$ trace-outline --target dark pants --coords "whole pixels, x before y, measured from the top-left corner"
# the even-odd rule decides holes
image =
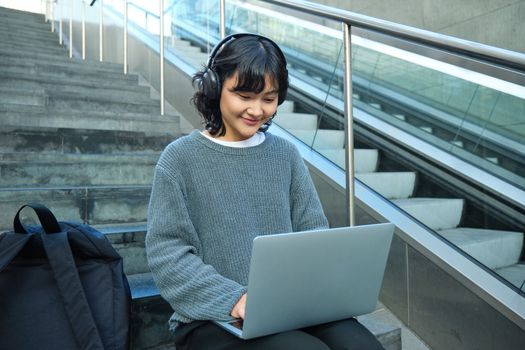
[[[175,344],[177,350],[208,350],[212,349],[269,350],[299,349],[304,350],[352,350],[363,349],[384,350],[382,346],[372,333],[355,319],[351,318],[346,320],[338,321],[293,331],[289,331],[248,340],[241,339],[233,335],[211,322],[195,322],[188,324],[180,324],[175,333]]]

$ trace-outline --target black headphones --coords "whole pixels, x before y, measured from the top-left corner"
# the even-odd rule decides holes
[[[239,33],[227,36],[217,43],[210,55],[207,65],[204,70],[201,81],[201,90],[205,96],[212,100],[218,101],[220,99],[222,83],[220,80],[219,76],[212,68],[215,62],[215,58],[228,44],[236,39],[243,37],[250,36],[264,39],[273,45],[286,66],[286,59],[282,51],[275,42],[268,38],[257,34],[247,33]],[[279,100],[278,104],[285,102]]]

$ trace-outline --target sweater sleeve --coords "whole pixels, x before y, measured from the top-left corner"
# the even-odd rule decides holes
[[[205,264],[198,255],[200,245],[198,235],[190,219],[180,184],[161,167],[157,166],[155,173],[148,212],[148,230],[146,238],[146,251],[149,266],[156,284],[163,298],[169,302],[174,311],[172,319],[177,321],[186,323],[195,320],[231,320],[230,313],[235,304],[246,290],[243,286],[232,280],[226,278],[219,274],[212,266]]]
[[[291,217],[294,232],[319,229],[329,227],[328,221],[325,215],[314,185],[307,168],[297,150],[293,155],[292,160],[292,176],[290,193],[291,209]]]

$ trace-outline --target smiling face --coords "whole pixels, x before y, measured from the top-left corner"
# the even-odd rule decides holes
[[[278,104],[278,90],[273,81],[267,74],[265,77],[265,85],[263,90],[259,93],[247,91],[241,91],[236,89],[238,84],[238,74],[236,73],[224,81],[221,91],[220,104],[220,108],[225,134],[219,138],[226,141],[240,141],[245,140],[251,137],[275,114]]]

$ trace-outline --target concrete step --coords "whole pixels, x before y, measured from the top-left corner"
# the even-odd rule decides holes
[[[122,96],[104,96],[97,94],[99,96],[87,95],[87,96],[76,93],[62,92],[56,92],[51,90],[45,91],[41,89],[26,91],[22,91],[19,89],[10,89],[2,88],[0,92],[0,103],[37,106],[48,106],[56,108],[87,112],[96,111],[109,111],[117,113],[124,112],[134,112],[160,114],[160,102],[146,97],[122,99]]]
[[[81,87],[57,86],[51,86],[45,88],[38,84],[28,84],[25,80],[23,84],[19,84],[7,85],[0,82],[0,95],[6,95],[2,98],[5,103],[16,103],[9,100],[8,96],[14,99],[22,99],[22,102],[17,104],[24,104],[23,99],[29,96],[38,96],[44,98],[44,103],[40,105],[45,105],[54,99],[63,99],[68,100],[75,99],[88,102],[105,102],[109,103],[114,102],[119,104],[124,103],[138,104],[146,106],[160,106],[160,101],[150,97],[149,92],[145,88],[138,91],[129,90],[121,91],[117,89],[97,89]]]
[[[450,143],[458,147],[463,148],[464,146],[464,145],[463,141],[459,140],[451,140]]]
[[[4,26],[9,28],[9,31],[14,31],[22,33],[29,33],[33,32],[39,33],[50,32],[51,28],[50,23],[45,23],[44,17],[40,18],[31,17],[25,16],[19,16],[16,14],[13,13],[9,14],[4,14],[0,15],[0,25]]]
[[[53,45],[46,47],[36,47],[31,44],[25,43],[12,43],[9,42],[1,44],[3,50],[13,50],[11,49],[21,50],[25,51],[29,53],[42,53],[50,55],[55,55],[65,57],[67,57],[68,53],[68,49],[62,46],[58,46]]]
[[[46,153],[19,153],[0,153],[0,172],[2,179],[0,188],[17,187],[46,187],[69,186],[111,186],[134,185],[151,185],[155,166],[158,160],[159,154],[68,154]]]
[[[31,21],[44,23],[46,17],[42,14],[33,13],[4,7],[0,6],[0,21],[8,20],[11,18],[20,18],[24,20],[29,22]]]
[[[9,14],[0,14],[0,24],[1,24],[22,32],[29,32],[33,30],[37,32],[46,30],[50,32],[50,23],[45,23],[44,17],[40,18],[24,16],[20,16],[14,13]]]
[[[313,146],[313,148],[317,150],[326,149],[342,149],[344,146],[344,132],[340,130],[330,130],[326,129],[312,130],[306,130],[288,129],[287,131],[309,146]]]
[[[51,31],[51,27],[50,23],[46,24],[34,22],[35,23],[27,22],[28,21],[23,22],[15,20],[10,20],[4,21],[0,19],[0,28],[2,31],[0,34],[0,38],[8,38],[12,36],[20,37],[21,39],[30,40],[34,40],[37,38],[56,38],[56,42],[58,43],[58,33]],[[32,30],[26,30],[28,24]]]
[[[441,230],[455,228],[459,225],[462,216],[464,204],[464,199],[448,198],[410,198],[406,199],[396,199],[391,201],[412,216],[427,226],[431,229],[436,231]]]
[[[89,96],[84,97],[84,98],[74,94],[64,94],[52,93],[48,92],[46,105],[57,108],[90,111],[111,111],[116,113],[127,112],[134,112],[160,114],[160,102],[151,99],[148,101],[133,101],[131,100],[119,102],[111,99],[104,99],[99,97]]]
[[[416,178],[416,172],[374,172],[372,173],[358,173],[354,176],[387,199],[399,199],[412,197],[415,188]]]
[[[4,126],[23,127],[72,128],[99,130],[109,130],[126,131],[161,132],[177,134],[180,132],[180,117],[172,115],[159,116],[159,113],[152,113],[122,112],[118,113],[105,111],[73,111],[70,109],[64,109],[49,107],[8,104],[0,105],[0,125]]]
[[[29,82],[39,84],[39,87],[53,87],[58,85],[61,86],[76,86],[94,89],[121,90],[132,91],[144,91],[144,87],[137,85],[137,82],[125,80],[116,80],[112,81],[108,80],[92,80],[82,76],[72,77],[65,79],[57,75],[41,73],[26,73],[14,72],[4,69],[3,72],[0,66],[0,83],[5,86],[15,86],[22,82],[26,84]]]
[[[20,90],[16,91],[4,89],[0,93],[0,104],[16,104],[34,106],[42,106],[46,105],[46,97],[43,91],[38,89],[21,92]]]
[[[379,151],[375,149],[354,149],[354,173],[369,173],[374,172],[377,170],[379,155]],[[345,149],[322,149],[318,152],[330,160],[343,169],[345,169]]]
[[[51,209],[60,220],[83,222],[92,225],[115,224],[126,224],[132,222],[145,222],[151,189],[150,186],[143,185],[139,186],[66,186],[51,188],[32,188],[28,187],[18,188],[0,189],[0,232],[12,230],[12,220],[17,211],[22,205],[32,202],[42,203]]]
[[[281,127],[287,130],[300,130],[298,129],[307,130],[316,130],[318,127],[318,117],[316,114],[298,113],[291,113],[283,112],[279,111],[279,112],[274,119],[274,122]]]
[[[169,47],[172,51],[184,54],[192,54],[196,53],[201,54],[203,53],[199,47],[187,45],[177,45],[175,46],[171,46]]]
[[[5,31],[9,32],[13,32],[22,33],[26,35],[34,31],[35,33],[42,34],[51,31],[50,23],[45,23],[43,19],[41,20],[34,20],[30,18],[28,19],[10,15],[8,16],[0,15],[0,25]]]
[[[133,350],[152,349],[159,346],[173,345],[173,335],[168,329],[167,323],[173,312],[171,306],[161,297],[150,273],[127,275],[132,294],[131,342],[131,347]]]
[[[149,91],[126,91],[122,92],[115,89],[107,89],[83,91],[82,89],[78,89],[75,91],[69,90],[63,87],[58,87],[53,89],[44,89],[45,93],[48,99],[67,100],[79,100],[89,102],[94,102],[121,103],[145,106],[151,106],[158,107],[160,104],[160,100],[149,97]]]
[[[289,100],[285,100],[278,108],[278,115],[281,113],[293,113],[294,111],[295,105],[294,107],[294,102]]]
[[[135,223],[104,225],[94,225],[94,227],[106,236],[114,248],[123,258],[124,271],[126,275],[141,274],[150,272],[147,261],[145,250],[145,238],[147,227],[147,222],[137,222]]]
[[[132,112],[160,114],[160,103],[154,100],[142,98],[138,101],[134,98],[119,101],[118,96],[84,96],[77,94],[64,92],[60,93],[50,91],[46,92],[41,90],[25,91],[10,91],[3,88],[0,92],[0,103],[7,103],[20,105],[43,106],[49,106],[54,108],[67,109],[71,109],[77,111],[91,112],[92,111],[101,111],[118,113],[127,112]]]
[[[523,232],[507,231],[460,227],[462,228],[458,228],[438,231],[438,233],[455,245],[486,266],[493,270],[508,266],[518,264],[523,246]]]
[[[64,71],[70,73],[76,73],[93,74],[97,75],[104,74],[111,74],[111,77],[121,77],[136,76],[133,74],[124,75],[122,68],[117,65],[88,64],[92,61],[80,61],[77,59],[70,59],[67,57],[62,57],[61,60],[55,60],[51,59],[43,60],[33,58],[23,57],[16,55],[3,55],[0,64],[0,66],[10,69],[14,69],[22,67],[34,71],[57,72]],[[118,66],[118,70],[114,68]]]
[[[84,68],[78,69],[75,67],[67,67],[47,65],[39,65],[25,66],[21,64],[6,66],[0,64],[0,78],[9,77],[23,77],[27,75],[34,75],[49,78],[59,78],[63,80],[76,79],[98,83],[105,82],[112,82],[113,84],[116,82],[136,84],[138,83],[138,76],[134,74],[128,74],[126,75],[122,73],[103,71],[96,71]]]
[[[51,71],[55,71],[61,69],[70,70],[78,72],[102,72],[104,73],[109,72],[119,74],[123,74],[123,66],[110,64],[106,65],[98,64],[99,65],[92,64],[88,64],[93,61],[84,61],[76,59],[62,58],[61,60],[47,59],[41,59],[22,57],[15,55],[0,55],[1,59],[0,64],[1,66],[12,67],[41,67],[41,69],[47,69]]]
[[[522,290],[524,285],[525,279],[525,263],[519,263],[513,265],[504,267],[504,268],[497,269],[494,271],[518,288]]]
[[[45,94],[48,90],[60,94],[67,93],[76,94],[80,96],[97,96],[104,98],[111,96],[120,100],[138,100],[145,100],[150,99],[150,88],[145,86],[135,85],[128,86],[125,90],[117,86],[108,86],[100,87],[90,86],[85,84],[81,85],[77,85],[69,81],[64,81],[59,84],[55,84],[48,82],[11,78],[8,78],[0,80],[0,91],[10,90],[12,91],[17,90],[24,92],[40,90]]]
[[[196,53],[190,53],[184,52],[186,53],[179,52],[178,55],[180,56],[184,59],[190,64],[195,67],[202,67],[202,66],[207,64],[209,58],[208,54],[195,52]]]
[[[34,52],[30,52],[20,49],[13,49],[7,50],[0,47],[0,61],[4,61],[9,57],[13,57],[17,60],[24,61],[28,61],[38,63],[66,64],[72,67],[80,66],[87,67],[96,67],[105,70],[114,70],[117,72],[123,72],[123,65],[121,64],[109,62],[102,62],[90,60],[84,60],[77,58],[71,58],[67,55],[56,55]]]
[[[171,36],[165,40],[170,43],[168,44],[175,47],[180,46],[192,46],[191,42],[186,40],[184,40],[174,36]]]
[[[133,152],[137,154],[156,154],[162,151],[177,136],[164,131],[160,133],[147,133],[140,131],[98,130],[87,129],[51,128],[42,127],[34,128],[27,128],[0,126],[0,153],[25,152],[35,152],[64,154],[68,153],[87,154],[119,154]]]
[[[9,27],[5,26],[0,22],[0,43],[9,43],[16,44],[21,42],[30,43],[37,45],[47,44],[48,45],[59,45],[59,38],[57,34],[49,31],[43,32],[26,33],[22,33],[17,31],[9,31]]]

